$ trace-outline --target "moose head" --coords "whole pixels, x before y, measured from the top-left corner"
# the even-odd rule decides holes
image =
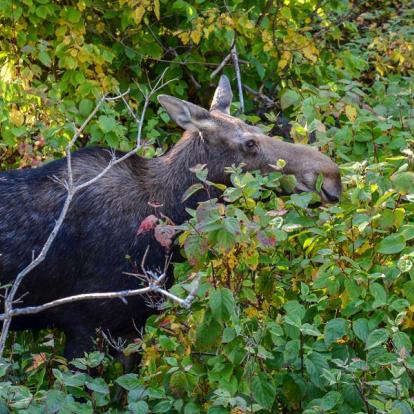
[[[232,99],[232,93],[230,83],[227,77],[223,75],[215,92],[209,111],[199,106],[172,96],[164,95],[158,96],[158,100],[173,120],[186,131],[181,139],[164,159],[170,166],[180,153],[186,153],[188,167],[192,163],[206,163],[212,181],[227,183],[228,179],[224,171],[227,166],[243,164],[245,170],[258,170],[264,173],[271,171],[277,160],[282,159],[286,162],[282,173],[293,174],[296,178],[296,192],[317,192],[316,185],[319,174],[323,176],[323,184],[318,192],[323,202],[334,203],[339,201],[342,190],[341,180],[338,167],[331,159],[310,146],[284,142],[264,134],[260,128],[247,124],[241,120],[230,115],[230,107]]]

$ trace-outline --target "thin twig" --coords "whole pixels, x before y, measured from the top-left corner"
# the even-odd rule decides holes
[[[246,85],[243,85],[244,89],[249,93],[255,97],[256,99],[260,100],[265,104],[267,108],[270,108],[277,107],[277,103],[269,97],[266,95],[253,89]]]
[[[213,79],[224,67],[232,57],[232,55],[230,52],[223,60],[215,70],[211,73],[210,78],[211,79]]]
[[[241,78],[239,63],[237,51],[235,37],[233,43],[231,50],[231,54],[234,66],[235,67],[236,77],[238,87],[240,106],[240,112],[244,114],[244,107],[243,88]]]

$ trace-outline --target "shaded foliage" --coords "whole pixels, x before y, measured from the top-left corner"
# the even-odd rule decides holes
[[[413,12],[408,1],[235,1],[221,4],[205,1],[139,1],[61,3],[44,0],[35,2],[0,2],[1,30],[1,161],[4,168],[35,165],[41,160],[59,155],[76,122],[81,124],[102,92],[131,89],[130,104],[135,109],[140,105],[140,89],[169,65],[168,77],[180,79],[169,84],[165,92],[206,105],[211,72],[229,52],[234,38],[242,65],[242,82],[257,93],[248,95],[246,120],[272,130],[277,122],[280,109],[290,122],[290,139],[305,143],[313,133],[318,146],[341,163],[345,193],[339,206],[309,207],[317,199],[309,193],[277,198],[273,189],[292,187],[292,178],[275,172],[266,177],[232,168],[232,185],[225,189],[223,197],[199,205],[179,237],[187,262],[175,266],[177,282],[172,291],[184,297],[196,275],[203,276],[197,300],[189,311],[170,305],[161,316],[150,319],[144,337],[129,345],[126,352],[144,351],[140,374],[123,374],[120,365],[99,351],[69,363],[58,355],[61,348],[40,334],[19,334],[10,346],[10,356],[0,364],[0,410],[46,412],[223,413],[259,412],[264,413],[413,413],[413,357],[414,267],[413,77],[414,51]],[[125,149],[132,146],[136,125],[122,105],[108,104],[87,129],[83,143],[98,143]],[[148,117],[142,154],[150,157],[165,151],[178,134],[167,134],[168,116],[154,104]],[[231,60],[224,71],[234,79]]]

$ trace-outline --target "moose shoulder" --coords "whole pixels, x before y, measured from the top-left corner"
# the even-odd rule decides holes
[[[160,211],[178,224],[186,219],[186,205],[181,200],[186,189],[196,181],[195,175],[188,170],[196,164],[206,164],[212,181],[225,183],[229,180],[224,171],[229,165],[243,163],[246,169],[267,172],[277,159],[285,159],[284,172],[297,176],[297,191],[315,191],[317,178],[321,173],[324,178],[320,196],[325,202],[337,202],[341,194],[341,183],[337,165],[327,157],[310,147],[282,142],[267,136],[258,128],[247,124],[229,114],[232,95],[228,78],[222,76],[209,111],[193,104],[170,96],[162,95],[157,98],[174,121],[185,130],[181,139],[166,155],[153,159],[145,159],[135,156],[115,165],[95,183],[76,194],[66,218],[44,262],[27,275],[19,291],[20,296],[27,292],[19,306],[35,306],[59,298],[80,293],[112,291],[136,288],[136,279],[125,274],[136,269],[148,248],[147,268],[163,268],[166,251],[149,233],[137,234],[137,230],[144,218],[153,213],[152,200],[162,204]],[[39,252],[51,231],[63,205],[66,194],[64,187],[56,182],[56,178],[64,179],[67,173],[66,162],[63,158],[35,169],[0,173],[0,284],[12,282],[17,273],[30,262],[33,252]],[[37,315],[14,317],[12,329],[36,329],[55,326],[64,331],[67,339],[66,354],[69,358],[81,355],[92,347],[92,340],[98,327],[110,331],[113,336],[130,336],[135,327],[143,326],[148,316],[154,312],[140,296],[124,300],[116,299],[80,302],[50,309]],[[106,167],[112,154],[105,148],[86,148],[73,153],[72,166],[74,179],[78,184],[94,177]],[[195,203],[208,196],[201,192],[187,202]]]

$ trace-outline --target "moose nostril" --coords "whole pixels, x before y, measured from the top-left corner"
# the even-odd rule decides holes
[[[329,202],[334,203],[338,203],[340,200],[339,196],[335,194],[332,194],[327,191],[323,188],[322,187],[322,192],[325,197]]]

